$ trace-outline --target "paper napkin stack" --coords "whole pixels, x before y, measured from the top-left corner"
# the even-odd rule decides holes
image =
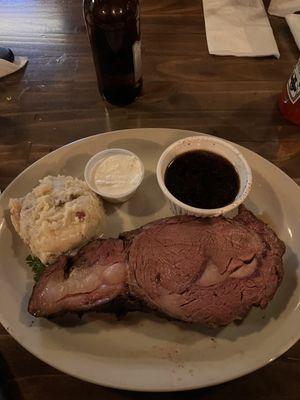
[[[274,56],[278,58],[280,55],[262,0],[203,0],[203,4],[208,48],[210,54],[221,55],[247,56],[251,57],[260,56]]]

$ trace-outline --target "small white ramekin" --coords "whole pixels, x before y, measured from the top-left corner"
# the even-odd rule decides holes
[[[185,138],[177,141],[169,146],[162,154],[158,162],[156,172],[158,183],[169,204],[174,215],[188,214],[204,217],[215,217],[226,214],[240,205],[247,198],[252,186],[252,172],[247,162],[242,154],[237,149],[227,141],[208,135],[200,135]],[[194,150],[200,150],[209,151],[220,155],[230,161],[237,171],[240,181],[240,189],[234,201],[224,207],[212,209],[203,209],[190,206],[182,202],[173,196],[165,186],[164,177],[166,169],[172,160],[179,155]]]
[[[92,190],[99,195],[105,200],[112,203],[122,203],[128,200],[132,197],[143,180],[144,176],[144,166],[142,162],[138,156],[132,152],[128,150],[116,148],[104,150],[96,154],[90,159],[86,165],[84,173],[85,180],[91,190]],[[134,156],[138,159],[141,167],[141,173],[140,178],[135,186],[126,192],[122,192],[117,195],[113,196],[105,194],[105,192],[98,189],[95,184],[93,177],[96,167],[103,158],[114,154],[125,154]]]

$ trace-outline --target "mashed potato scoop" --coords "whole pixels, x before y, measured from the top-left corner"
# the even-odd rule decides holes
[[[93,238],[103,234],[105,219],[105,213],[101,199],[89,189],[86,183],[80,179],[69,176],[48,176],[39,181],[39,185],[37,186],[23,198],[18,198],[10,199],[9,206],[12,222],[15,229],[26,245],[28,245],[33,255],[37,257],[45,264],[50,264],[56,261],[60,255],[65,254],[81,246]]]

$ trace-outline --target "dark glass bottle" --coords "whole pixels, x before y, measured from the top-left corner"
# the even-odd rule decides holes
[[[142,85],[141,56],[140,23],[139,0],[83,0],[83,7],[84,15],[91,45],[97,76],[100,94],[109,102],[116,105],[125,105],[131,103],[141,93]]]

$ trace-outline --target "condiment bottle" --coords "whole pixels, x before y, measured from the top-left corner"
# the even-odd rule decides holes
[[[101,95],[109,102],[116,105],[125,105],[131,103],[141,93],[142,87],[141,52],[139,0],[83,0],[83,10],[92,51],[98,80],[98,87]]]
[[[279,106],[280,110],[284,117],[295,124],[300,125],[300,58],[294,69],[292,74],[287,82],[279,99]]]

